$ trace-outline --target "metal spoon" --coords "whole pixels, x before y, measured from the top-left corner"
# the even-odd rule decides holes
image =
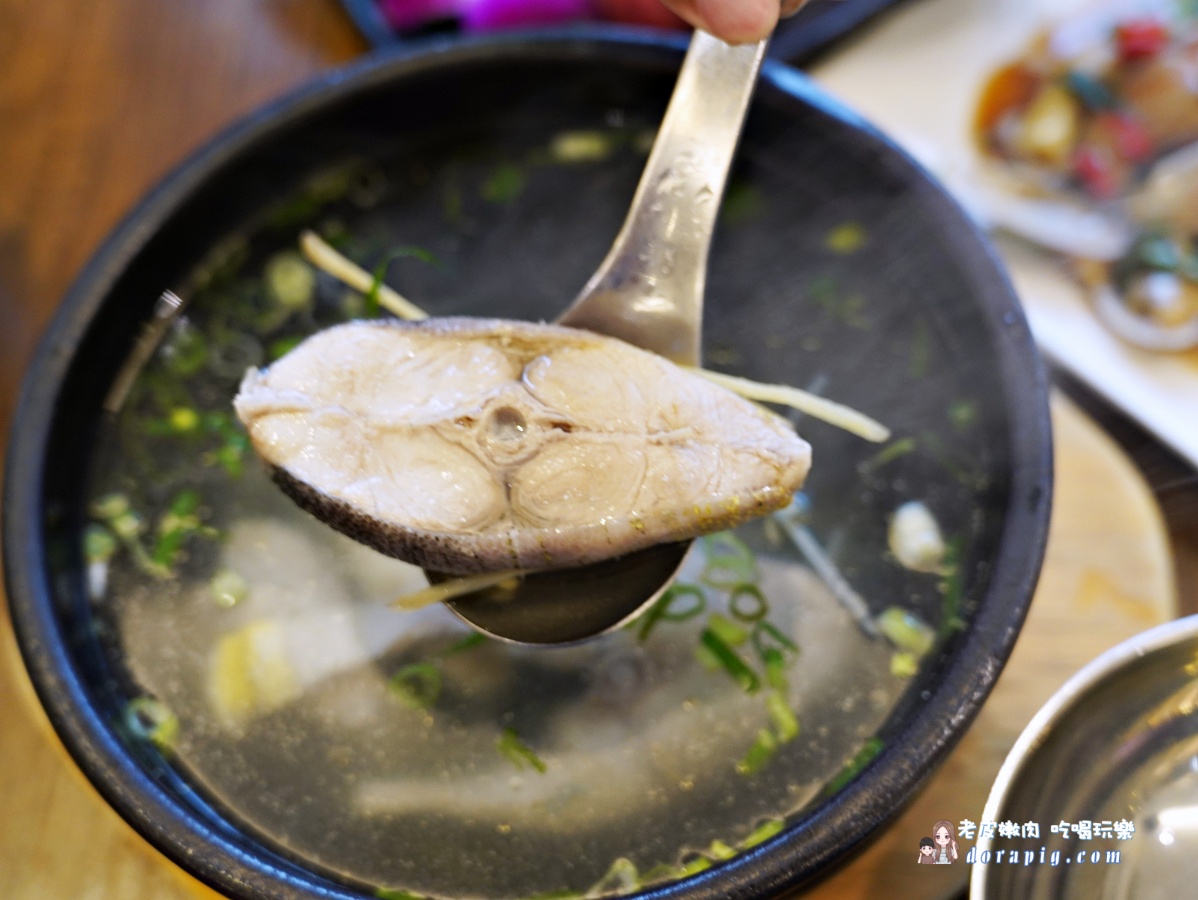
[[[700,364],[702,306],[708,250],[727,175],[767,43],[733,47],[701,31],[695,31],[670,102],[624,224],[609,253],[572,305],[558,318],[559,323],[614,336],[685,365]],[[469,626],[489,636],[517,643],[558,644],[575,642],[614,630],[650,607],[669,586],[692,542],[685,541],[656,546],[624,557],[574,569],[526,575],[514,590],[491,589],[446,602]]]

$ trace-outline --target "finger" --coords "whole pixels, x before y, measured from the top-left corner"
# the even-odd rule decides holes
[[[661,0],[664,4],[689,23],[732,44],[748,43],[759,40],[769,35],[777,23],[779,15],[779,0]]]

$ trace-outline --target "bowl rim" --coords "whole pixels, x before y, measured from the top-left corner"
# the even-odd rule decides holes
[[[68,753],[101,795],[142,836],[184,870],[215,889],[246,898],[364,897],[256,844],[257,852],[171,796],[134,762],[92,704],[56,619],[42,533],[45,460],[62,386],[76,348],[99,312],[114,282],[152,236],[207,179],[257,143],[356,92],[441,67],[539,54],[541,60],[609,59],[620,52],[658,58],[681,52],[686,40],[617,27],[589,26],[478,38],[425,42],[417,49],[377,54],[331,71],[247,115],[209,141],[158,182],[109,235],[77,277],[51,321],[25,377],[11,431],[4,486],[3,553],[7,597],[19,648],[39,699]],[[988,583],[968,629],[962,633],[928,702],[895,731],[894,737],[852,782],[773,838],[699,874],[635,895],[656,898],[717,898],[773,895],[822,875],[862,846],[868,835],[899,812],[958,741],[996,681],[1026,614],[1044,555],[1051,501],[1052,456],[1047,374],[1011,285],[993,250],[968,217],[920,165],[877,130],[789,67],[768,60],[761,73],[762,84],[850,127],[907,171],[933,216],[945,222],[941,237],[974,291],[994,341],[1009,428],[1010,494]]]

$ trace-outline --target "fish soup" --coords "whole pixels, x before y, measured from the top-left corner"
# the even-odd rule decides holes
[[[791,421],[815,449],[807,493],[785,511],[700,540],[672,589],[641,620],[592,642],[555,649],[517,647],[480,638],[442,606],[401,614],[385,604],[425,583],[419,570],[351,541],[305,515],[273,485],[233,414],[232,399],[246,370],[278,358],[308,335],[341,322],[380,315],[377,302],[310,268],[294,250],[300,229],[309,227],[433,314],[551,319],[595,267],[617,229],[644,162],[654,115],[635,106],[574,123],[516,111],[497,144],[494,123],[324,169],[244,222],[173,289],[187,300],[149,360],[138,361],[94,459],[83,543],[94,622],[124,702],[118,727],[130,746],[174,772],[226,817],[277,851],[338,882],[386,896],[528,897],[548,892],[621,893],[694,874],[767,839],[844,787],[884,746],[892,726],[936,677],[923,663],[965,623],[981,570],[972,562],[976,543],[992,538],[999,514],[988,501],[998,467],[977,393],[990,384],[969,349],[951,344],[930,296],[925,314],[896,321],[886,313],[894,297],[924,290],[907,265],[918,239],[875,241],[902,229],[886,194],[838,187],[835,166],[751,125],[726,198],[710,264],[704,361],[712,369],[810,388],[880,415],[896,436],[881,448],[792,414]],[[913,499],[930,510],[943,543],[923,572],[904,567],[887,544],[891,515]],[[823,166],[832,202],[794,182],[792,170]]]

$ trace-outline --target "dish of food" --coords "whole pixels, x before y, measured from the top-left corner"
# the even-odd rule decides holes
[[[981,92],[974,124],[982,152],[1002,165],[1011,179],[1025,190],[1049,197],[1070,192],[1126,223],[1128,245],[1116,249],[1080,242],[1071,261],[1075,272],[1093,298],[1098,314],[1118,335],[1149,350],[1184,350],[1198,346],[1198,257],[1193,243],[1198,222],[1193,211],[1198,192],[1198,20],[1186,4],[1165,1],[1147,9],[1143,3],[1086,9],[1036,36],[1020,58],[1003,66],[990,77]]]
[[[961,5],[943,0],[930,0],[890,16],[882,25],[817,67],[818,80],[893,135],[936,173],[982,223],[995,225],[996,242],[1027,311],[1039,344],[1051,357],[1140,422],[1187,458],[1198,463],[1198,426],[1190,412],[1198,379],[1198,350],[1155,352],[1116,334],[1103,321],[1113,322],[1123,335],[1137,338],[1143,333],[1120,296],[1096,289],[1109,281],[1132,288],[1155,266],[1174,267],[1169,279],[1151,278],[1145,287],[1160,294],[1144,298],[1171,327],[1186,318],[1188,287],[1172,276],[1184,276],[1187,253],[1169,256],[1171,243],[1150,227],[1136,240],[1136,223],[1119,200],[1098,201],[1085,188],[1072,159],[1085,125],[1096,135],[1123,118],[1116,109],[1092,115],[1061,82],[1039,77],[1026,79],[1025,87],[1053,85],[1043,106],[1051,113],[1052,99],[1067,96],[1069,149],[1057,151],[1072,160],[1058,169],[1040,162],[1017,165],[988,158],[979,150],[975,123],[984,86],[1014,60],[1021,59],[1040,32],[1060,27],[1069,37],[1063,59],[1078,59],[1075,67],[1059,62],[1053,71],[1066,75],[1084,65],[1099,73],[1102,87],[1109,66],[1150,74],[1155,68],[1152,58],[1118,64],[1117,24],[1173,6],[1162,2],[1096,4],[1082,0]],[[1114,159],[1137,201],[1186,155],[1161,127],[1139,163]],[[1049,252],[1003,233],[1003,225],[1042,246],[1064,244],[1080,260],[1079,245],[1104,262],[1066,265],[1062,250]],[[985,107],[982,123],[997,125],[1001,96]],[[1157,65],[1182,47],[1177,32],[1169,31],[1172,50],[1156,60]],[[1103,50],[1081,61],[1078,46]],[[1104,158],[1104,151],[1080,154],[1083,161]],[[1008,120],[1017,126],[1028,117],[1013,115]],[[1131,250],[1125,262],[1111,263]],[[1107,18],[1094,19],[1096,7]]]
[[[191,163],[116,236],[61,314],[78,338],[75,353],[44,353],[29,387],[5,493],[6,578],[30,668],[66,744],[109,801],[173,859],[226,892],[254,898],[285,890],[330,896],[530,897],[547,892],[626,893],[651,885],[677,897],[696,889],[759,895],[813,877],[899,808],[972,717],[1008,653],[1030,595],[1046,532],[1049,469],[1044,380],[1009,291],[960,213],[910,162],[837,111],[788,70],[766,68],[712,249],[703,355],[710,367],[763,382],[799,385],[885,417],[895,435],[880,448],[791,411],[785,414],[823,458],[793,504],[701,539],[673,587],[640,621],[591,643],[546,651],[479,639],[441,606],[400,614],[386,604],[424,581],[417,567],[380,555],[313,520],[275,488],[232,409],[245,370],[302,358],[304,342],[349,327],[403,335],[415,326],[344,322],[378,319],[377,291],[357,292],[310,266],[294,248],[306,228],[417,300],[432,316],[546,320],[583,284],[617,231],[677,67],[675,52],[638,40],[469,43],[410,59],[374,60],[282,105]],[[185,301],[155,316],[155,300],[165,286]]]

